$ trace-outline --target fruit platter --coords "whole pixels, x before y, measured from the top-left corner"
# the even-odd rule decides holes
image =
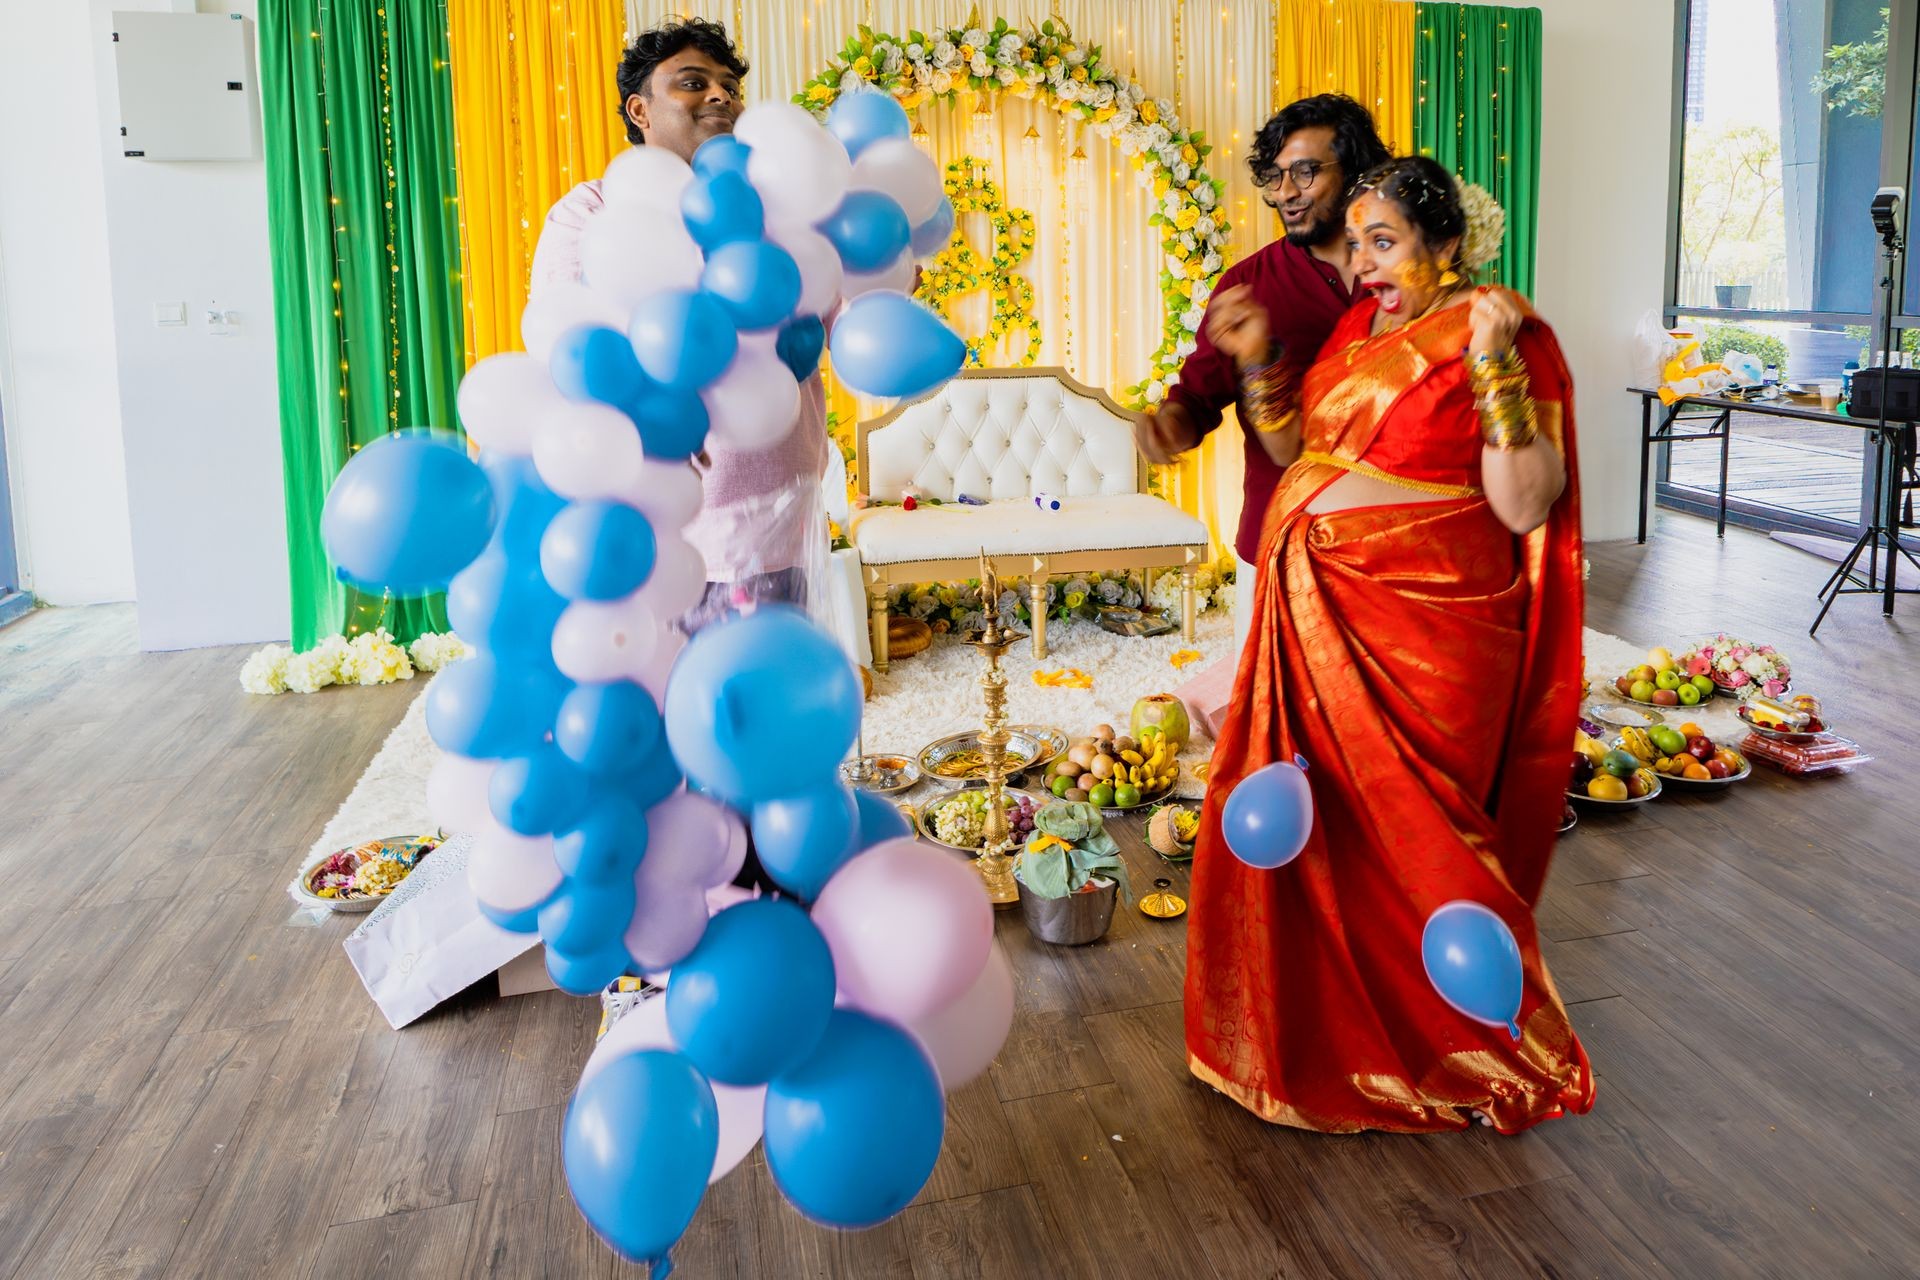
[[[381,838],[323,856],[307,866],[293,886],[294,896],[305,905],[324,907],[332,911],[350,913],[370,911],[393,892],[422,858],[439,845],[441,836]]]
[[[980,742],[980,730],[973,730],[940,738],[923,748],[918,759],[919,770],[927,780],[950,789],[985,781],[987,773],[986,753]],[[1009,776],[1051,761],[1059,752],[1052,749],[1056,740],[1064,747],[1065,735],[1058,731],[1034,726],[1009,728],[1005,753],[1004,772]]]
[[[1635,703],[1655,707],[1671,708],[1696,706],[1714,695],[1718,686],[1709,674],[1690,675],[1665,648],[1650,650],[1648,661],[1616,678],[1613,683],[1617,693]]]
[[[1785,702],[1762,695],[1754,697],[1737,708],[1736,714],[1754,733],[1765,739],[1802,745],[1816,742],[1830,735],[1826,724],[1821,718],[1821,707],[1817,698],[1802,693]]]
[[[1573,799],[1606,807],[1617,807],[1641,804],[1659,795],[1662,789],[1661,775],[1631,752],[1621,747],[1611,747],[1578,728],[1566,794]]]
[[[924,803],[915,814],[916,824],[922,837],[936,844],[967,854],[979,854],[984,847],[987,806],[986,792],[978,787],[934,797]],[[1034,829],[1034,816],[1045,797],[1025,791],[1009,789],[1004,792],[1010,839],[1016,847],[1023,845]]]
[[[1178,741],[1158,724],[1141,724],[1138,738],[1117,733],[1111,724],[1096,725],[1091,735],[1072,743],[1064,754],[1050,766],[1046,781],[1048,791],[1056,798],[1090,803],[1111,815],[1153,804],[1170,792],[1178,778]]]
[[[1697,724],[1689,722],[1677,728],[1662,724],[1646,730],[1624,729],[1614,745],[1632,756],[1643,766],[1650,766],[1663,781],[1683,790],[1707,790],[1727,787],[1750,776],[1751,764],[1738,750],[1715,743]]]
[[[1744,640],[1721,633],[1688,649],[1675,662],[1688,677],[1705,675],[1722,695],[1740,697],[1755,694],[1777,699],[1786,693],[1791,681],[1791,668],[1786,656],[1771,645]]]
[[[1818,699],[1802,693],[1785,702],[1758,694],[1739,707],[1736,715],[1751,729],[1741,749],[1749,755],[1762,760],[1794,777],[1843,770],[1872,761],[1872,757],[1861,752],[1858,743],[1830,732]]]

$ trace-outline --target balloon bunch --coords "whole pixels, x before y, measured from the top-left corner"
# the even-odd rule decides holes
[[[986,1069],[1011,1022],[1012,978],[992,945],[992,908],[968,866],[914,842],[896,810],[848,791],[835,774],[859,727],[861,685],[837,645],[796,611],[775,605],[684,637],[675,624],[703,594],[706,567],[683,531],[702,506],[702,482],[687,460],[704,448],[767,449],[790,431],[828,334],[840,379],[871,396],[914,395],[952,376],[965,356],[959,337],[907,296],[915,254],[943,246],[953,225],[936,166],[910,142],[905,114],[889,97],[851,95],[822,127],[795,105],[758,105],[686,163],[656,148],[636,147],[612,163],[582,242],[583,282],[544,289],[521,318],[527,352],[484,359],[462,381],[457,407],[480,460],[449,433],[405,431],[367,445],[343,469],[323,510],[322,536],[343,578],[408,594],[446,587],[449,620],[478,653],[437,678],[426,698],[427,729],[443,753],[427,784],[434,822],[474,837],[469,880],[484,913],[506,929],[540,933],[555,984],[585,996],[630,973],[671,984],[634,1025],[631,1046],[584,1080],[565,1129],[567,1175],[588,1221],[626,1257],[660,1261],[688,1223],[704,1189],[764,1136],[775,1178],[801,1211],[835,1226],[868,1226],[901,1210],[930,1175],[944,1128],[943,1092]],[[731,887],[748,857],[748,828],[776,895],[753,898]]]
[[[1517,942],[1505,920],[1482,903],[1456,899],[1434,910],[1422,931],[1422,963],[1431,984],[1446,1003],[1462,1014],[1484,1024],[1508,1030],[1514,1040],[1521,1036],[1517,1020],[1523,993],[1523,966]],[[1296,755],[1293,762],[1274,762],[1242,778],[1230,792],[1221,813],[1222,832],[1230,851],[1241,861],[1260,869],[1274,869],[1290,863],[1304,850],[1313,826],[1314,808],[1305,759]]]

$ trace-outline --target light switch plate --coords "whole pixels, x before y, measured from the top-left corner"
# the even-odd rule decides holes
[[[153,309],[155,326],[168,327],[183,326],[187,325],[186,305],[182,303],[155,303]]]

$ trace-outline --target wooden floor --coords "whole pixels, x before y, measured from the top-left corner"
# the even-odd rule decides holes
[[[1055,953],[1001,920],[1019,977],[1019,1018],[997,1067],[952,1100],[947,1146],[931,1186],[899,1219],[860,1235],[815,1230],[785,1207],[757,1155],[714,1189],[677,1256],[683,1276],[1111,1277],[1428,1276],[1913,1276],[1920,1266],[1920,808],[1911,777],[1920,757],[1920,605],[1888,623],[1866,599],[1845,601],[1814,643],[1804,638],[1815,586],[1830,566],[1735,529],[1718,545],[1703,522],[1663,514],[1655,541],[1592,547],[1591,623],[1618,634],[1666,643],[1724,627],[1778,639],[1838,724],[1872,747],[1880,763],[1847,779],[1793,784],[1767,773],[1727,795],[1670,799],[1611,821],[1589,816],[1563,844],[1541,914],[1551,966],[1599,1074],[1597,1109],[1520,1137],[1324,1137],[1265,1127],[1185,1075],[1181,1045],[1182,926],[1124,914],[1103,946]],[[473,991],[402,1033],[387,1029],[338,949],[348,923],[293,928],[284,882],[418,686],[252,700],[238,689],[239,650],[137,656],[129,610],[40,613],[0,633],[0,1256],[0,1276],[628,1276],[570,1208],[557,1161],[562,1107],[592,1042],[596,1005],[550,993],[501,1001]],[[1136,878],[1164,874],[1130,839]]]

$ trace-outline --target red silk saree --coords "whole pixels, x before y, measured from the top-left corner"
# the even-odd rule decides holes
[[[1478,490],[1479,425],[1466,380],[1467,308],[1447,308],[1370,339],[1373,304],[1363,303],[1346,316],[1302,385],[1303,455],[1285,474],[1263,526],[1253,620],[1214,755],[1193,872],[1185,1022],[1192,1072],[1266,1120],[1327,1132],[1460,1130],[1477,1110],[1506,1133],[1593,1103],[1593,1074],[1541,960],[1533,917],[1562,810],[1568,751],[1581,691],[1582,567],[1570,380],[1551,330],[1529,318],[1518,339],[1542,425],[1567,458],[1568,485],[1542,528],[1518,537],[1501,525]],[[1452,899],[1476,900],[1498,913],[1517,937],[1526,971],[1518,1040],[1451,1010],[1424,976],[1419,939],[1429,914]],[[1227,794],[1248,772],[1298,754],[1307,761],[1316,819],[1306,850],[1291,864],[1270,872],[1243,865],[1226,848],[1218,819]],[[1346,471],[1366,472],[1408,488],[1406,504],[1308,514],[1310,501]]]

